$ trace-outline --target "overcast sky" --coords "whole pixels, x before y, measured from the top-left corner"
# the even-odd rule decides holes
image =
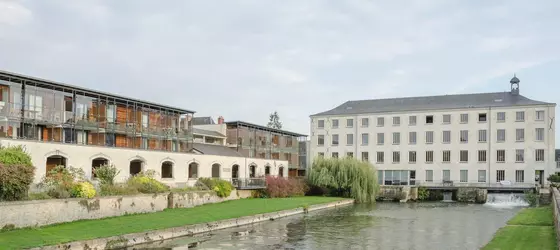
[[[560,103],[560,52],[560,0],[531,2],[518,0],[490,1],[460,1],[439,0],[391,1],[326,0],[308,1],[300,0],[268,1],[262,0],[218,1],[206,0],[194,1],[176,0],[156,1],[130,0],[106,1],[66,0],[30,1],[0,0],[0,69],[63,82],[197,111],[196,116],[224,116],[226,120],[241,120],[266,125],[269,113],[278,110],[285,129],[309,134],[309,115],[330,109],[348,100],[509,90],[509,81],[515,71],[520,79],[520,93],[532,99]]]

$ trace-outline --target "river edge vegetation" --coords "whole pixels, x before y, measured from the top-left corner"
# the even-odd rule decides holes
[[[251,199],[232,200],[219,203],[208,204],[191,208],[167,209],[161,212],[128,215],[94,220],[86,220],[34,228],[17,229],[0,233],[0,249],[19,249],[43,246],[75,241],[115,236],[131,233],[141,232],[216,221],[297,208],[306,207],[318,204],[322,204],[344,200],[344,198],[332,197],[293,197],[291,198]]]
[[[498,230],[491,241],[481,249],[485,250],[547,250],[558,249],[556,235],[554,226],[553,211],[552,206],[543,206],[545,207],[529,208],[523,209],[510,220],[508,221],[506,226]]]

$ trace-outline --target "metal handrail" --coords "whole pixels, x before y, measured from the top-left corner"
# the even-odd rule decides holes
[[[232,178],[231,181],[232,185],[238,189],[261,189],[266,188],[266,179],[264,178]]]

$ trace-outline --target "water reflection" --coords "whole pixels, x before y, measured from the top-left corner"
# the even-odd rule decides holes
[[[390,203],[379,203],[368,205],[360,205],[316,212],[248,226],[223,230],[200,236],[180,238],[150,245],[138,246],[130,249],[303,249],[446,249],[477,249],[489,241],[494,233],[501,227],[517,212],[518,208],[497,208],[479,205],[451,203],[412,203],[408,204]]]

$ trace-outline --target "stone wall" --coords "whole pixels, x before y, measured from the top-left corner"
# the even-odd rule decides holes
[[[0,202],[0,228],[16,228],[40,226],[86,219],[97,219],[135,213],[146,213],[162,211],[167,208],[182,207],[192,207],[209,203],[221,202],[225,200],[231,200],[250,197],[250,191],[244,190],[233,190],[230,196],[224,199],[219,197],[212,191],[203,191],[191,192],[180,194],[169,193],[157,194],[148,194],[129,196],[98,197],[91,199],[56,199],[29,201],[7,202]]]
[[[487,196],[487,191],[486,189],[474,188],[458,188],[457,193],[457,201],[462,202],[474,203],[478,203],[482,204],[486,202]]]
[[[559,250],[560,248],[560,193],[557,188],[551,188],[552,190],[552,200],[551,202],[553,205],[554,225],[555,229],[558,248]]]

